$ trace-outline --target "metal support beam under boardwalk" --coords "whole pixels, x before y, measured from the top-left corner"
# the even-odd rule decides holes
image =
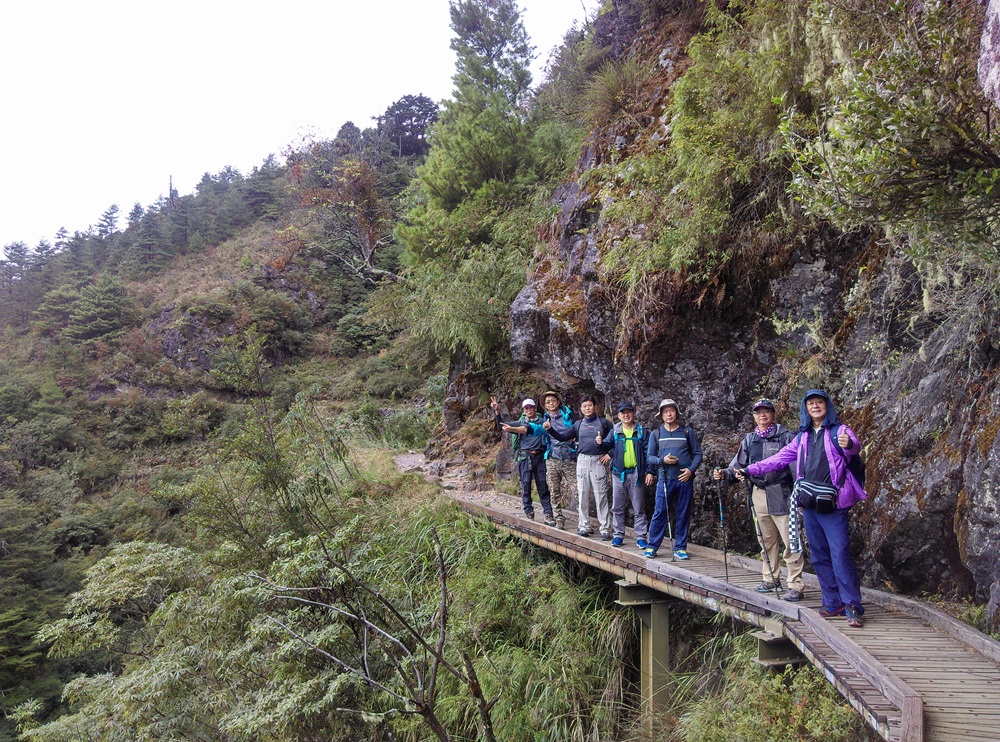
[[[618,605],[632,608],[640,620],[640,689],[644,732],[651,734],[654,715],[666,710],[670,694],[669,684],[670,674],[670,603],[675,601],[652,588],[626,580],[616,581],[619,590]]]

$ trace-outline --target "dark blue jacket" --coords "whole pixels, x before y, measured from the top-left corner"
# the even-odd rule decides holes
[[[644,482],[644,477],[647,472],[647,458],[646,451],[649,439],[649,432],[640,424],[636,422],[636,428],[633,432],[631,440],[635,442],[634,446],[636,459],[635,471],[640,480]],[[621,422],[614,424],[613,433],[613,443],[611,468],[614,476],[618,477],[624,481],[625,476],[624,457],[626,441],[630,439],[623,433]]]
[[[702,462],[702,452],[694,430],[683,425],[672,431],[667,431],[664,425],[660,425],[649,438],[648,447],[649,473],[656,475],[663,479],[678,479],[682,469],[687,468],[694,474]],[[668,453],[678,456],[678,463],[671,465],[663,464],[662,460]]]

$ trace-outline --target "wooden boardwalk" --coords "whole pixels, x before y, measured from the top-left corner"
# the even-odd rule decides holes
[[[1000,742],[1000,643],[924,603],[865,588],[865,626],[861,629],[847,629],[845,619],[824,620],[818,615],[820,592],[815,576],[806,573],[806,599],[795,604],[753,591],[761,580],[761,562],[739,555],[728,555],[728,581],[721,551],[689,544],[690,561],[671,563],[669,545],[665,543],[658,558],[647,560],[631,538],[622,548],[523,518],[518,499],[492,493],[488,496],[451,492],[463,508],[536,545],[640,585],[737,618],[791,641],[826,677],[884,739],[904,742],[976,740]]]

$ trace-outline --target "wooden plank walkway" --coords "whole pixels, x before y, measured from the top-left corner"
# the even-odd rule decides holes
[[[760,583],[761,562],[739,555],[729,555],[728,581],[721,551],[689,544],[690,561],[672,563],[666,543],[657,559],[647,560],[631,538],[623,548],[611,547],[609,543],[549,527],[522,517],[519,499],[491,492],[487,495],[449,492],[466,511],[485,517],[505,530],[549,550],[633,582],[737,618],[791,640],[885,740],[905,742],[971,740],[1000,741],[1000,643],[928,605],[879,591],[864,589],[865,627],[849,630],[844,619],[823,620],[816,611],[821,607],[819,587],[814,575],[806,575],[806,598],[801,603],[790,603],[752,590]]]

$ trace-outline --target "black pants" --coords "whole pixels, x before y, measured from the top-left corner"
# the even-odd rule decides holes
[[[552,517],[552,510],[549,491],[546,481],[546,468],[544,456],[540,454],[528,454],[527,458],[518,462],[518,467],[523,509],[526,514],[531,515],[534,511],[531,494],[531,484],[533,479],[538,493],[538,498],[544,512],[547,516]]]

